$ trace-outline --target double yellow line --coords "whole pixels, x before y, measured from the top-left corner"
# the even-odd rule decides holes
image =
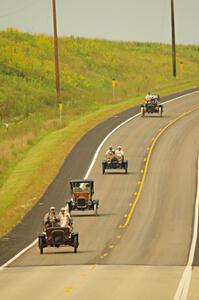
[[[148,168],[152,153],[157,142],[163,133],[171,126],[179,120],[193,112],[198,110],[199,108],[199,106],[197,106],[197,107],[187,112],[183,113],[179,116],[173,120],[169,122],[166,126],[162,128],[153,140],[153,141],[149,149],[143,174],[139,188],[135,199],[128,214],[125,223],[119,228],[124,228],[128,225],[130,221],[137,204],[141,194],[143,188],[147,173]]]

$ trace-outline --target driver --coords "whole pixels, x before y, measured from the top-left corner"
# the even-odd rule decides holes
[[[148,93],[145,97],[145,101],[143,102],[148,103],[151,101],[152,96],[150,92],[148,92]]]
[[[110,145],[108,151],[107,149],[105,156],[106,154],[106,158],[108,158],[114,154],[115,154],[115,150],[113,149],[112,145]]]
[[[55,211],[55,207],[54,206],[50,207],[50,208],[49,212],[45,214],[44,219],[44,225],[46,229],[50,227],[58,227],[60,226],[59,223],[60,220],[58,215],[57,215]]]
[[[118,146],[116,152],[115,150],[115,154],[122,157],[122,160],[124,160],[124,151],[123,151],[121,146]]]

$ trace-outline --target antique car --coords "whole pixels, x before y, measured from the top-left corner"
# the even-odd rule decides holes
[[[113,170],[120,169],[124,169],[125,173],[126,174],[127,174],[128,168],[128,160],[126,160],[120,155],[113,153],[110,156],[109,154],[107,158],[102,161],[102,173],[105,174],[105,171],[108,169],[115,169]]]
[[[151,98],[149,100],[145,100],[145,103],[141,104],[140,108],[141,112],[141,116],[144,117],[146,113],[152,113],[150,114],[157,113],[158,113],[161,117],[163,113],[163,106],[159,101],[159,95],[151,95]]]
[[[74,248],[74,252],[76,253],[79,245],[78,237],[78,233],[73,232],[71,233],[69,228],[67,227],[49,227],[51,228],[47,228],[44,232],[38,234],[38,246],[40,250],[40,254],[43,254],[43,249],[49,246],[54,247],[66,246],[70,246]]]
[[[70,183],[71,194],[71,198],[70,200],[66,200],[66,206],[69,212],[74,211],[72,210],[83,211],[93,210],[96,216],[98,212],[99,200],[93,200],[94,188],[94,181],[92,180],[71,180]]]

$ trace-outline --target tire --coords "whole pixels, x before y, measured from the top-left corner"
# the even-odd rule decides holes
[[[145,115],[144,107],[141,107],[141,116],[144,117]]]
[[[78,237],[76,234],[74,237],[74,242],[73,242],[75,246],[74,247],[74,253],[77,253],[78,241]]]
[[[162,116],[162,107],[160,107],[158,108],[158,112],[159,114],[161,118]]]
[[[42,238],[39,238],[39,244],[40,254],[43,254],[43,247]]]
[[[106,166],[105,167],[105,162],[103,162],[102,165],[102,173],[105,174]]]
[[[98,208],[97,204],[94,204],[94,215],[97,216],[98,214]]]
[[[71,213],[69,212],[71,212],[71,207],[70,203],[66,203],[66,208],[67,212]]]

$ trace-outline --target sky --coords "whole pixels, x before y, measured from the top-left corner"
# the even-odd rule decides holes
[[[79,36],[93,38],[100,38],[113,40],[134,41],[146,41],[167,43],[171,43],[171,17],[170,6],[171,0],[56,0],[57,6],[57,18],[58,32],[59,36]],[[10,27],[17,28],[22,31],[33,33],[44,33],[49,35],[53,35],[52,14],[52,0],[0,0],[0,31]],[[199,0],[174,0],[175,8],[176,44],[195,44],[199,45]]]

